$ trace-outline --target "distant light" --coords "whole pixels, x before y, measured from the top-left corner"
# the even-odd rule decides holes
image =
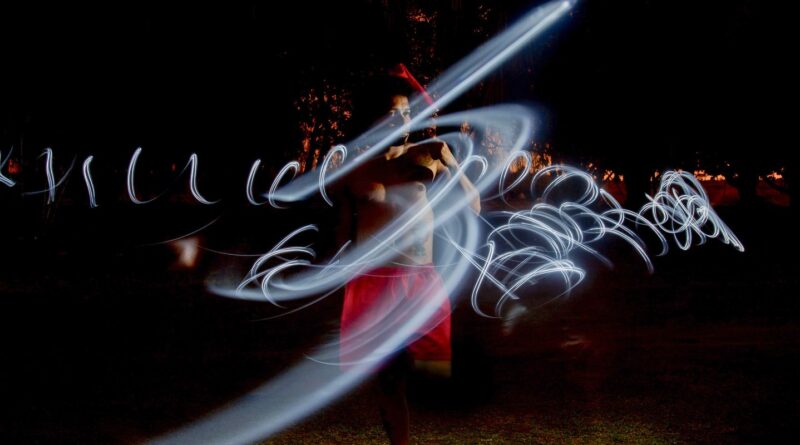
[[[199,241],[198,237],[190,237],[168,243],[177,256],[177,259],[175,265],[181,268],[190,269],[196,267],[199,254]]]
[[[775,170],[767,175],[767,178],[777,181],[778,180],[783,180],[783,175]]]

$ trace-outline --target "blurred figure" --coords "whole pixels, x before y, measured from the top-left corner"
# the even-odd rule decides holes
[[[448,178],[460,167],[446,143],[435,140],[416,145],[410,141],[410,131],[405,131],[395,145],[391,146],[381,155],[365,163],[344,179],[339,187],[340,219],[340,241],[352,240],[356,244],[381,237],[380,230],[411,208],[419,209],[420,215],[411,228],[394,240],[394,256],[384,264],[375,264],[367,271],[355,277],[346,285],[341,320],[341,360],[345,368],[353,358],[350,349],[355,337],[366,332],[400,304],[411,299],[431,299],[430,293],[442,295],[445,287],[433,264],[434,213],[426,196],[432,181],[443,176]],[[380,369],[377,378],[381,416],[391,444],[407,444],[409,435],[409,418],[406,395],[407,376],[412,368],[447,378],[451,372],[451,328],[449,299],[445,298],[427,324],[417,331],[410,344]],[[361,123],[362,131],[382,116],[390,126],[407,126],[411,119],[409,97],[421,88],[403,66],[389,75],[377,77],[354,96],[354,121]],[[462,174],[459,188],[469,201],[473,212],[480,213],[480,196],[467,177]]]

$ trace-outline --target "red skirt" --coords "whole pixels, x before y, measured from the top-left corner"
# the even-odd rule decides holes
[[[444,285],[440,276],[432,264],[422,266],[389,266],[377,268],[357,276],[346,285],[341,320],[340,347],[340,360],[345,364],[366,356],[370,347],[379,345],[394,325],[400,326],[407,319],[413,316],[416,308],[438,295],[444,296]],[[424,324],[414,332],[406,349],[415,360],[451,360],[451,311],[449,299],[444,297]]]

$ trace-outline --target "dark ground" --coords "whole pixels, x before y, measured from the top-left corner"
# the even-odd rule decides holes
[[[643,266],[621,252],[611,255],[618,267],[610,272],[599,265],[574,295],[535,312],[504,336],[502,322],[478,318],[466,304],[456,310],[454,322],[454,378],[448,382],[415,381],[411,388],[413,437],[416,443],[651,443],[766,444],[793,443],[798,434],[800,355],[800,306],[796,299],[799,270],[791,230],[797,225],[786,208],[760,207],[752,209],[728,208],[719,212],[748,248],[745,254],[716,242],[655,259],[656,275],[648,276]],[[0,444],[136,443],[179,425],[248,390],[297,359],[323,335],[336,327],[339,300],[334,298],[297,315],[271,322],[253,322],[274,312],[268,305],[220,299],[203,292],[204,273],[220,266],[220,259],[207,253],[196,271],[168,270],[169,253],[162,247],[111,246],[112,236],[88,243],[93,228],[64,226],[39,241],[16,238],[6,230],[0,274],[0,350],[4,351],[0,378]],[[371,392],[363,387],[330,408],[265,443],[381,443],[383,437]],[[248,225],[236,225],[240,233],[253,233],[275,220],[250,219]],[[132,227],[153,222],[128,220]]]

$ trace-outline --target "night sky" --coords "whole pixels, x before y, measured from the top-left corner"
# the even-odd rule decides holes
[[[398,2],[365,1],[310,6],[301,2],[289,2],[278,9],[266,3],[244,2],[170,5],[145,2],[119,2],[101,7],[39,4],[4,5],[2,13],[3,95],[3,145],[7,147],[24,138],[27,150],[38,151],[48,145],[63,151],[127,155],[137,145],[177,154],[222,147],[247,159],[254,151],[281,160],[298,147],[293,101],[323,80],[354,89],[367,71],[403,61],[428,81],[536,3],[513,1],[496,4],[465,0],[449,2]],[[773,5],[752,1],[705,1],[681,7],[672,2],[638,0],[606,2],[580,1],[569,17],[501,69],[500,92],[474,94],[462,105],[484,105],[500,101],[531,101],[547,112],[547,130],[540,137],[554,141],[567,153],[610,157],[616,162],[632,153],[652,159],[659,168],[686,162],[697,151],[741,157],[755,149],[779,157],[787,119],[778,107],[791,77],[787,69],[791,43],[787,14]],[[436,15],[436,36],[414,34],[404,15],[415,6]],[[436,61],[414,64],[414,52],[433,49]]]

